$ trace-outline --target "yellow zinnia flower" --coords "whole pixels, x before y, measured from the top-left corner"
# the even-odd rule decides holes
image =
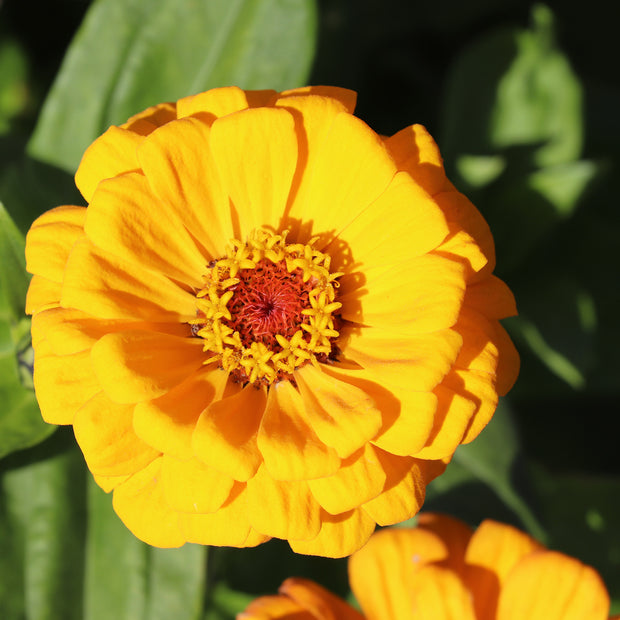
[[[333,556],[348,555],[367,541],[375,526],[400,522],[419,511],[427,482],[440,473],[458,445],[473,440],[494,413],[498,394],[509,390],[518,370],[518,356],[498,320],[515,312],[513,296],[493,274],[495,248],[487,225],[474,206],[447,181],[437,147],[423,127],[415,125],[382,139],[353,114],[355,92],[318,86],[286,92],[240,90],[233,87],[213,90],[146,110],[120,127],[113,126],[87,149],[75,178],[89,208],[64,205],[36,219],[27,237],[27,266],[33,277],[27,300],[35,352],[34,383],[43,416],[50,423],[71,424],[90,470],[105,491],[114,490],[114,509],[136,536],[156,546],[178,546],[187,541],[215,545],[252,546],[275,536],[287,540],[296,552]]]
[[[421,515],[415,529],[389,528],[375,533],[366,545],[349,559],[349,578],[352,590],[360,605],[363,615],[317,584],[307,580],[292,578],[282,584],[279,595],[260,597],[238,616],[239,620],[365,620],[509,620],[607,620],[610,607],[609,595],[598,573],[592,568],[564,554],[547,550],[526,534],[513,527],[490,520],[483,521],[474,534],[465,523],[447,516],[429,513]]]

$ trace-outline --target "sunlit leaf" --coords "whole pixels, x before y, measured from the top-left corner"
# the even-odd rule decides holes
[[[86,147],[111,124],[122,123],[131,115],[162,101],[170,101],[214,87],[234,84],[247,89],[272,88],[278,90],[302,85],[307,77],[314,51],[315,19],[314,0],[148,0],[95,0],[73,42],[45,104],[29,148],[32,156],[74,172]]]

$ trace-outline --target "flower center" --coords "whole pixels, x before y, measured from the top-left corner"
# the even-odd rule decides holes
[[[204,277],[205,285],[197,294],[198,316],[193,322],[192,332],[204,339],[204,350],[212,354],[205,363],[216,363],[229,372],[235,381],[269,384],[277,380],[290,379],[294,370],[309,362],[317,364],[335,356],[334,342],[339,334],[336,328],[340,318],[335,313],[342,305],[335,300],[340,273],[329,273],[330,256],[315,249],[312,240],[307,244],[286,244],[286,232],[279,235],[257,228],[249,236],[246,243],[234,239],[224,258],[211,263]]]

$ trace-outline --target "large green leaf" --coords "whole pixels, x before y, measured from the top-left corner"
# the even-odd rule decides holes
[[[85,148],[111,124],[122,123],[131,115],[151,105],[164,101],[170,101],[214,87],[234,84],[247,89],[273,88],[279,90],[302,85],[307,78],[314,51],[315,27],[315,0],[116,0],[95,0],[72,44],[45,104],[29,148],[32,156],[74,172]]]
[[[29,339],[29,330],[30,320],[24,316],[24,305],[29,276],[25,270],[24,239],[0,202],[0,458],[14,451],[36,444],[52,433],[55,427],[47,424],[42,420],[32,387],[32,352]]]
[[[86,549],[85,620],[168,620],[172,618],[183,620],[192,620],[200,617],[204,595],[206,564],[206,547],[188,544],[178,549],[157,549],[144,544],[133,536],[125,527],[112,509],[111,499],[89,479],[88,512],[89,516]]]

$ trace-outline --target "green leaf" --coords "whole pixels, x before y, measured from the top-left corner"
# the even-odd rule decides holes
[[[25,298],[30,278],[25,268],[25,242],[24,238],[13,222],[2,203],[0,204],[0,319],[17,322],[23,318],[25,309]]]
[[[611,613],[620,613],[620,538],[620,476],[595,476],[576,473],[566,474],[555,474],[537,465],[532,467],[532,474],[538,502],[541,507],[541,516],[547,527],[549,534],[549,546],[578,559],[594,567],[601,575],[614,602]]]
[[[0,530],[2,545],[9,550],[10,566],[4,558],[0,558],[0,584],[13,572],[19,572],[21,577],[11,577],[13,590],[8,595],[7,606],[12,615],[5,613],[1,606],[5,598],[0,596],[0,617],[7,620],[27,619],[32,620],[82,620],[83,547],[85,531],[84,506],[84,469],[82,457],[75,448],[67,449],[67,439],[71,440],[70,433],[56,434],[48,444],[43,459],[40,451],[37,460],[28,460],[36,455],[31,451],[26,458],[4,459],[5,468],[11,460],[10,467],[2,472],[1,504],[5,522]]]
[[[110,125],[122,123],[130,116],[149,106],[165,101],[170,101],[217,86],[236,85],[248,89],[272,88],[278,90],[299,86],[306,81],[314,51],[315,27],[315,0],[213,0],[198,2],[192,0],[95,0],[66,55],[58,76],[46,101],[29,147],[32,156],[71,172],[75,170],[86,147]]]
[[[200,618],[205,586],[206,560],[207,547],[189,544],[177,549],[157,549],[142,543],[125,527],[112,509],[111,496],[106,494],[89,479],[88,505],[89,523],[86,551],[85,620],[167,620],[171,619],[190,620]]]
[[[493,418],[484,430],[473,442],[459,447],[454,455],[452,463],[457,463],[476,479],[481,481],[493,490],[498,497],[517,515],[525,527],[535,538],[544,543],[546,539],[546,533],[529,506],[522,492],[515,482],[515,476],[520,450],[516,427],[512,421],[509,407],[506,399],[501,399]]]
[[[27,81],[27,66],[26,55],[23,49],[14,41],[3,37],[0,43],[0,134],[5,133],[9,128],[9,122],[11,118],[20,113],[28,103],[29,95]]]
[[[25,270],[24,239],[0,202],[0,406],[0,458],[10,453],[33,445],[43,440],[53,432],[55,427],[47,424],[42,420],[32,387],[32,351],[29,340],[29,332],[30,320],[24,316],[24,305],[29,276]]]

